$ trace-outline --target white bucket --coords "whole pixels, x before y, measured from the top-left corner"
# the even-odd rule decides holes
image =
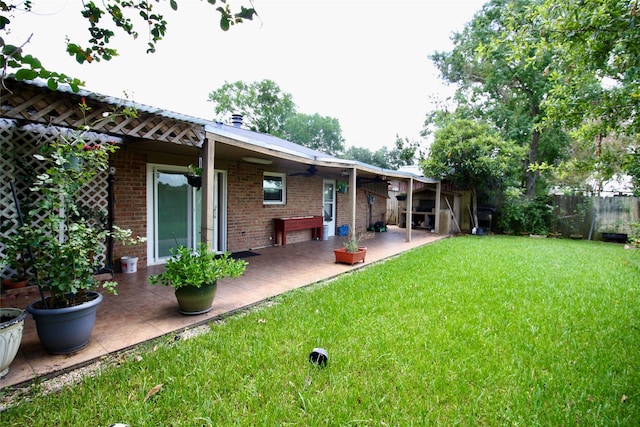
[[[137,272],[137,265],[138,257],[123,256],[121,258],[122,272],[125,273],[133,273]]]

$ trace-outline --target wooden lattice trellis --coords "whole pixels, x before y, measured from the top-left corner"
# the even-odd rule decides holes
[[[196,119],[189,120],[186,116],[171,115],[160,110],[142,106],[137,109],[137,117],[111,114],[115,111],[119,111],[123,101],[115,98],[104,97],[88,92],[78,94],[52,91],[45,87],[9,80],[5,80],[8,91],[2,90],[1,104],[3,117],[74,129],[89,125],[93,131],[132,138],[174,143],[182,145],[201,146],[204,139],[204,126]],[[90,110],[84,114],[79,107],[83,99]]]
[[[4,79],[4,86],[0,91],[0,178],[0,219],[2,226],[0,233],[3,237],[13,232],[18,227],[17,212],[12,197],[9,183],[14,180],[19,199],[27,201],[33,195],[29,190],[30,179],[43,171],[43,167],[33,156],[40,145],[59,136],[61,132],[68,132],[88,125],[94,133],[87,134],[88,142],[99,143],[116,139],[125,140],[145,140],[200,147],[204,140],[204,124],[199,120],[144,106],[137,107],[137,118],[112,113],[121,109],[123,102],[129,107],[136,107],[132,103],[83,91],[77,94],[67,91],[52,91],[41,85]],[[108,208],[108,175],[104,173],[96,177],[93,183],[84,190],[83,196],[87,209],[106,212]],[[104,253],[97,259],[101,265],[105,265],[106,257]],[[90,108],[84,112],[78,106],[83,102]],[[15,273],[5,268],[3,277]],[[0,260],[4,255],[4,248],[0,244]]]
[[[48,141],[55,140],[63,133],[69,133],[69,129],[47,126],[30,124],[21,126],[17,120],[0,119],[0,147],[2,147],[0,162],[3,178],[0,182],[0,223],[4,225],[0,230],[2,237],[12,235],[19,226],[16,206],[13,199],[10,184],[13,180],[23,213],[29,205],[39,202],[30,190],[30,186],[35,176],[45,172],[46,166],[34,157],[42,145]],[[87,211],[107,213],[109,208],[108,181],[108,173],[104,172],[96,175],[91,184],[81,190],[81,203]],[[96,144],[113,142],[113,138],[103,134],[89,133],[85,135],[88,142]],[[97,265],[103,268],[106,264],[106,245],[103,245],[103,253],[96,258]],[[16,273],[6,266],[2,274],[3,279]],[[4,259],[4,245],[0,245],[0,259]],[[44,226],[43,218],[36,219],[36,225]]]

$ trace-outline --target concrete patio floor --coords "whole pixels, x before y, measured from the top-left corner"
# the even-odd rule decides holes
[[[365,263],[352,266],[335,263],[333,249],[343,246],[344,237],[332,237],[324,241],[312,241],[252,250],[259,256],[244,258],[249,263],[245,274],[238,278],[220,280],[212,309],[209,313],[193,316],[179,314],[173,288],[149,285],[148,276],[163,271],[162,265],[139,269],[137,273],[127,274],[116,274],[119,295],[104,294],[104,299],[98,310],[95,328],[88,346],[73,355],[53,355],[46,352],[40,343],[35,328],[35,323],[30,314],[25,321],[23,337],[18,354],[10,367],[9,373],[0,380],[0,388],[24,384],[36,379],[50,378],[86,365],[108,354],[124,350],[141,343],[167,334],[198,326],[240,309],[245,308],[280,294],[346,273],[446,237],[422,230],[412,230],[412,242],[406,242],[406,229],[390,226],[387,232],[371,233],[372,237],[360,242],[368,248]],[[30,292],[3,297],[3,306],[25,308],[40,297],[35,289]]]

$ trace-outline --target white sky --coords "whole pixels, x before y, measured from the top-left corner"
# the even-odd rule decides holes
[[[397,135],[419,141],[425,116],[433,107],[433,99],[444,99],[453,92],[440,79],[428,56],[435,51],[451,49],[450,35],[464,26],[481,7],[485,0],[253,0],[260,19],[248,21],[225,32],[219,29],[219,14],[204,0],[178,0],[178,13],[167,11],[168,32],[166,38],[159,43],[155,54],[146,55],[146,30],[137,22],[140,37],[136,42],[116,31],[116,45],[121,55],[109,62],[79,65],[65,53],[65,36],[81,44],[88,39],[85,22],[79,15],[80,0],[33,0],[35,14],[16,14],[12,20],[10,36],[3,36],[8,43],[21,45],[33,34],[25,50],[41,60],[44,66],[85,80],[87,90],[118,97],[127,97],[133,101],[208,119],[214,119],[213,105],[207,101],[208,93],[220,87],[224,82],[274,80],[284,92],[291,94],[299,112],[333,117],[339,120],[347,146],[366,147],[373,151],[383,146],[392,147]],[[235,9],[249,0],[229,0]]]

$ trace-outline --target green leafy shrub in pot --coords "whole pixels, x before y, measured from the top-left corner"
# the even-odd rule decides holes
[[[195,252],[183,245],[171,250],[173,257],[167,261],[164,272],[159,274],[150,276],[149,280],[151,284],[159,284],[176,288],[187,286],[199,287],[205,284],[211,284],[222,278],[240,277],[244,272],[247,265],[246,261],[233,259],[228,252],[219,255],[213,252],[207,244],[200,243]]]
[[[83,202],[83,189],[93,181],[97,174],[109,170],[109,157],[118,147],[112,143],[92,143],[87,136],[90,126],[84,126],[74,132],[61,132],[57,139],[45,142],[34,157],[45,165],[45,172],[36,176],[30,188],[33,201],[24,218],[24,222],[13,234],[2,241],[9,253],[27,255],[29,248],[33,255],[33,263],[28,260],[35,274],[36,282],[43,290],[50,293],[49,297],[37,303],[39,308],[51,309],[72,307],[87,301],[86,291],[95,290],[94,275],[97,268],[97,258],[103,251],[103,244],[108,236],[125,240],[131,235],[128,230],[120,229],[108,230]],[[116,281],[102,282],[102,287],[116,295]],[[80,107],[84,113],[90,109],[83,100]],[[129,116],[135,116],[135,110],[121,113]],[[108,115],[103,120],[111,120]]]

